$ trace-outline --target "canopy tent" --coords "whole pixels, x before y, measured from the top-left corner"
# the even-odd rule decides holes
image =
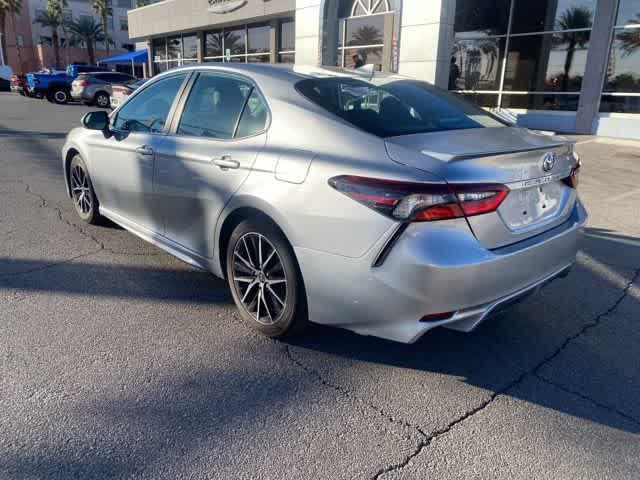
[[[142,50],[134,51],[116,55],[111,56],[100,59],[97,63],[99,65],[106,64],[131,65],[132,73],[134,73],[136,64],[145,66],[148,62],[148,52],[146,48]]]

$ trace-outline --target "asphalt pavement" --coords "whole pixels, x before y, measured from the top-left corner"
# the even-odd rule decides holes
[[[65,193],[58,155],[66,134],[89,108],[78,105],[59,105],[0,92],[0,479],[209,479],[416,479],[493,478],[498,479],[639,478],[640,462],[640,143],[591,139],[577,146],[583,160],[580,192],[590,214],[589,227],[576,266],[567,278],[555,281],[502,316],[487,321],[471,334],[434,329],[413,345],[404,345],[317,326],[301,337],[281,342],[261,337],[243,325],[224,282],[179,261],[112,224],[95,227],[81,223]]]

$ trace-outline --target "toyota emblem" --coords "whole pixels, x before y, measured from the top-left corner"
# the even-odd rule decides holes
[[[554,152],[546,152],[542,157],[542,167],[543,171],[548,172],[552,170],[555,165],[556,161],[556,153]]]

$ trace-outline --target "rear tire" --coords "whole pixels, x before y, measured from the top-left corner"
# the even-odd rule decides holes
[[[252,328],[269,337],[281,337],[301,332],[308,324],[305,292],[301,275],[293,250],[282,233],[268,221],[257,218],[243,220],[233,231],[227,245],[226,260],[226,268],[227,280],[235,302],[242,317]]]
[[[57,104],[64,104],[68,103],[70,96],[68,90],[67,90],[63,88],[56,88],[52,93],[52,97],[54,102]]]
[[[86,166],[80,155],[76,155],[71,162],[69,170],[69,185],[71,192],[72,198],[76,212],[81,219],[87,223],[92,224],[97,224],[101,217],[98,212],[99,208],[99,204]]]

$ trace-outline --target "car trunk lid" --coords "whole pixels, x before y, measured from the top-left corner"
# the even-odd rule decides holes
[[[472,230],[481,243],[488,248],[499,248],[541,233],[562,223],[569,217],[577,197],[574,189],[562,180],[569,176],[576,161],[569,143],[563,139],[534,133],[521,128],[504,127],[446,131],[386,138],[387,151],[394,161],[439,175],[450,183],[459,184],[504,184],[511,190],[496,212],[467,218]]]

